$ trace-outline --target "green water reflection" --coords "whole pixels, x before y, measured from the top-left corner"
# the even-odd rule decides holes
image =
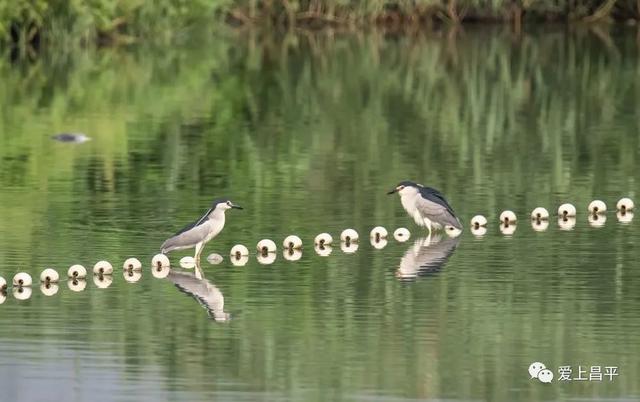
[[[73,262],[90,266],[104,258],[117,266],[112,286],[99,290],[90,277],[85,292],[72,292],[64,282],[55,296],[45,297],[36,286],[29,301],[17,301],[10,292],[0,309],[0,385],[9,400],[237,400],[444,399],[506,401],[586,399],[634,400],[640,397],[640,283],[637,221],[624,226],[609,212],[604,228],[588,226],[585,207],[592,198],[602,198],[612,209],[620,196],[637,197],[640,115],[640,63],[635,31],[538,32],[522,35],[479,29],[417,37],[372,34],[305,34],[277,37],[245,33],[196,40],[176,49],[129,48],[46,53],[33,62],[0,62],[3,89],[0,93],[0,275],[8,279],[21,269],[36,277],[46,265],[64,272]],[[298,234],[306,244],[301,261],[287,262],[279,250],[275,264],[262,266],[252,256],[245,267],[203,264],[207,281],[221,293],[230,320],[216,322],[193,298],[178,291],[171,281],[152,278],[148,264],[164,239],[195,218],[218,196],[228,196],[246,208],[228,214],[226,230],[204,250],[226,256],[233,243],[244,243],[252,250],[259,239]],[[478,240],[467,229],[435,271],[406,282],[399,273],[424,234],[386,191],[402,179],[414,179],[441,189],[466,225],[477,212],[489,217],[488,235]],[[551,366],[619,366],[620,375],[612,381],[541,384],[527,377],[527,367],[535,360]],[[554,217],[547,232],[533,232],[526,216],[539,204],[553,211],[563,201],[576,203],[579,213],[575,231],[559,231]],[[329,258],[316,255],[310,242],[325,230],[335,237],[346,227],[356,228],[363,237],[355,254],[344,254],[336,244]],[[402,245],[391,239],[381,251],[370,246],[367,233],[375,225],[410,228],[413,237]],[[522,217],[513,236],[504,238],[498,230],[497,215],[507,207]],[[131,255],[145,263],[141,281],[125,283],[119,264]],[[86,132],[93,140],[83,144],[55,143],[49,136],[62,131]],[[171,255],[176,263],[187,252]]]

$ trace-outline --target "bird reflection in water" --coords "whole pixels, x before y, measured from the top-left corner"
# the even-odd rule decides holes
[[[459,237],[452,238],[445,236],[444,240],[442,236],[431,236],[417,239],[407,251],[400,261],[400,265],[395,274],[398,279],[403,280],[413,280],[420,276],[432,274],[439,272],[455,250],[459,241]]]
[[[173,283],[177,289],[186,294],[192,297],[203,307],[207,310],[209,317],[217,322],[224,322],[231,319],[231,314],[224,312],[224,297],[220,290],[215,285],[205,278],[202,269],[196,264],[194,273],[188,272],[183,272],[171,269],[166,278]]]

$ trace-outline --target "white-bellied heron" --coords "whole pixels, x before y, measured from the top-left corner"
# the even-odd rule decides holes
[[[411,181],[402,181],[392,190],[387,193],[389,194],[398,193],[403,207],[419,226],[427,227],[431,236],[431,230],[438,230],[444,228],[451,234],[455,235],[459,234],[462,229],[462,224],[455,214],[452,208],[441,193],[437,190]]]
[[[225,211],[232,208],[239,209],[244,209],[235,204],[228,199],[222,198],[213,201],[211,208],[198,220],[190,224],[165,241],[161,247],[161,252],[165,254],[175,250],[181,250],[195,247],[195,256],[196,264],[199,264],[201,254],[205,244],[211,240],[221,232],[225,224]]]

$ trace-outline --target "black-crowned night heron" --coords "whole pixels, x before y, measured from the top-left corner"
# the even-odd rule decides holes
[[[431,236],[431,230],[438,230],[444,227],[453,232],[458,233],[463,229],[460,221],[456,216],[453,210],[444,197],[438,190],[410,181],[403,181],[397,185],[394,189],[388,192],[388,194],[398,193],[403,207],[419,226],[427,227]]]
[[[195,247],[195,259],[197,264],[199,264],[200,256],[205,244],[211,240],[221,232],[225,224],[225,211],[232,208],[239,209],[243,209],[239,206],[226,199],[218,199],[213,201],[211,208],[198,220],[182,229],[172,237],[166,240],[161,247],[161,252],[165,254],[174,250],[180,250]]]

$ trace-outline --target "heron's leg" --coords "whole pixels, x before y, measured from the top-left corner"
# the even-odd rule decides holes
[[[195,277],[200,280],[204,278],[204,275],[199,264],[198,263],[195,267]]]
[[[428,234],[427,238],[430,240],[432,232],[432,221],[429,219],[425,217],[424,219],[423,217],[424,225],[428,230]]]
[[[200,256],[204,247],[204,242],[200,242],[196,244],[195,251],[194,259],[195,259],[196,266],[200,267]]]

